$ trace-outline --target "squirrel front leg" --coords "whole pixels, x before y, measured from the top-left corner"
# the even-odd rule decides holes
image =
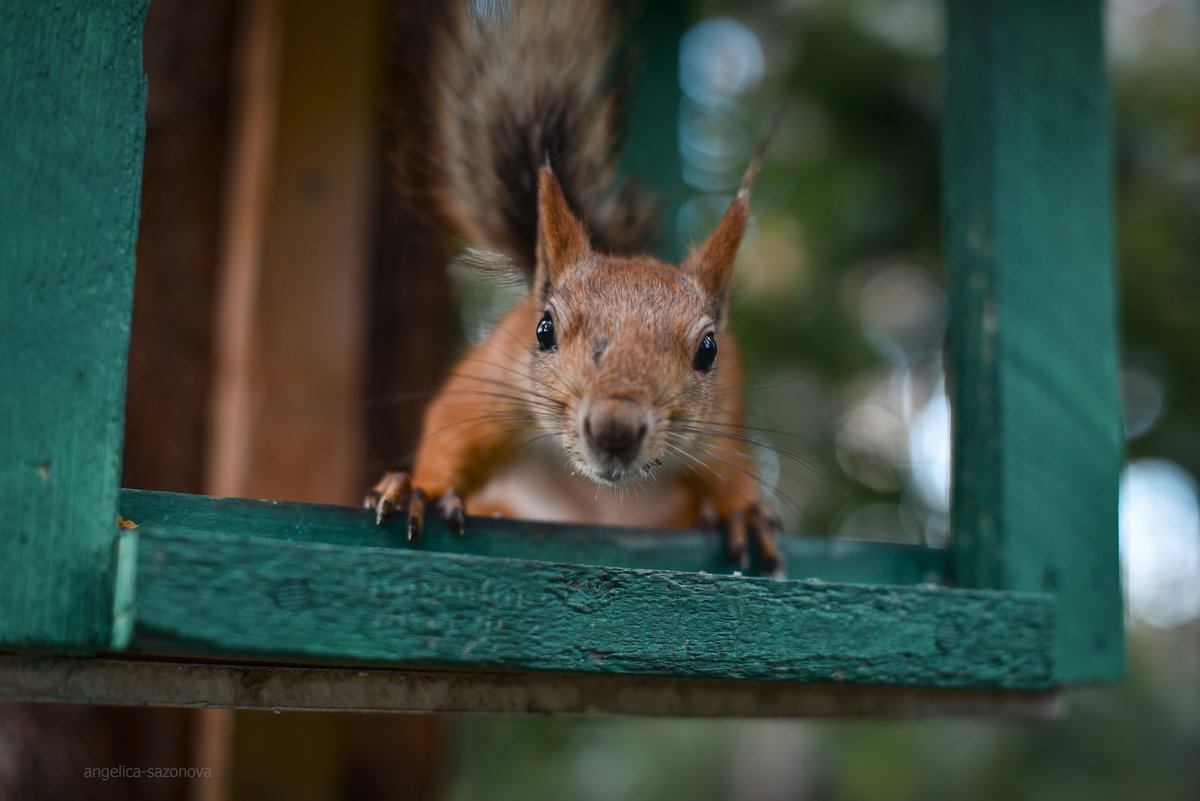
[[[695,525],[710,529],[719,529],[724,533],[727,558],[746,570],[751,552],[755,554],[760,572],[778,577],[784,574],[784,558],[773,539],[782,529],[780,518],[771,505],[762,501],[762,488],[748,443],[744,436],[744,411],[740,394],[742,379],[740,355],[732,336],[722,336],[720,349],[725,358],[722,371],[718,376],[717,396],[731,400],[716,409],[705,427],[714,433],[699,435],[695,444],[695,460],[705,467],[689,474],[689,483],[694,497]]]
[[[513,450],[514,422],[518,418],[509,399],[495,396],[504,392],[491,389],[485,378],[456,372],[427,408],[422,429],[422,440],[418,450],[412,475],[399,471],[388,471],[367,495],[364,505],[376,510],[377,522],[381,523],[396,509],[405,508],[407,517],[406,534],[410,542],[421,536],[427,503],[434,502],[451,528],[461,533],[465,524],[464,499],[483,485],[490,474],[510,456]]]
[[[401,471],[388,471],[366,495],[363,505],[376,511],[376,523],[382,523],[395,509],[406,508],[406,537],[411,541],[420,537],[427,503],[433,501],[450,527],[461,532],[465,524],[465,499],[484,485],[500,466],[510,459],[532,421],[525,402],[528,391],[522,384],[520,341],[513,332],[514,322],[530,315],[523,302],[509,314],[483,343],[473,348],[460,360],[426,410],[412,476]]]
[[[706,475],[697,474],[692,477],[698,527],[722,530],[725,539],[726,557],[744,570],[749,567],[750,553],[754,553],[761,573],[782,578],[785,560],[774,539],[781,529],[781,521],[771,505],[763,501],[752,458],[744,443],[717,437],[702,438],[698,442],[698,459],[707,465]]]

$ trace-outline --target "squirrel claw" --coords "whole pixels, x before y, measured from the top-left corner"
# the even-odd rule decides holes
[[[406,537],[408,542],[413,543],[420,539],[423,529],[426,497],[424,491],[419,488],[413,488],[410,495],[406,528]]]
[[[716,503],[711,497],[703,497],[700,504],[699,527],[705,530],[716,530],[722,532],[726,560],[737,564],[739,570],[744,571],[749,569],[749,551],[747,547],[747,530],[745,516],[739,512],[733,512],[723,521]]]
[[[744,572],[749,569],[749,555],[746,520],[743,514],[739,512],[731,512],[726,521],[725,534],[726,558],[730,561],[736,563],[740,571]]]
[[[757,503],[752,509],[753,523],[750,527],[752,544],[757,556],[760,574],[776,579],[786,578],[785,559],[775,540],[775,536],[782,530],[782,524],[774,509]]]
[[[414,487],[408,473],[401,471],[387,471],[363,499],[363,507],[375,510],[376,524],[381,525],[389,519],[395,510],[404,510],[405,537],[408,542],[415,542],[422,537],[428,496],[422,488]],[[441,495],[436,504],[448,527],[460,535],[465,527],[465,509],[461,494],[452,488]]]
[[[374,509],[376,513],[376,525],[382,525],[388,518],[393,508],[401,507],[411,492],[411,481],[407,473],[400,471],[387,471],[365,496],[363,502],[365,508]]]
[[[377,526],[382,525],[384,521],[388,516],[390,512],[392,504],[390,500],[386,497],[381,497],[375,507],[375,521]],[[370,504],[363,504],[368,506],[370,509]]]
[[[781,522],[774,510],[758,502],[743,509],[730,511],[723,521],[711,499],[702,499],[699,524],[702,528],[722,530],[726,559],[737,565],[737,569],[744,572],[749,570],[752,553],[757,567],[758,574],[777,579],[786,578],[784,556],[773,538],[782,530]]]
[[[442,495],[438,503],[443,516],[449,528],[457,534],[462,534],[465,527],[465,512],[462,498],[458,491],[452,488]]]

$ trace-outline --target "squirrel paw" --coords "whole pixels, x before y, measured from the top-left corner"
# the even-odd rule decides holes
[[[701,524],[704,528],[721,530],[724,537],[726,559],[737,564],[742,571],[749,571],[752,552],[760,574],[773,578],[781,579],[785,577],[785,563],[783,555],[773,538],[783,529],[780,519],[772,508],[757,501],[745,507],[732,509],[724,519],[720,517],[716,504],[710,499],[703,499],[701,513]]]
[[[437,502],[438,507],[449,528],[458,534],[462,534],[465,527],[465,512],[463,500],[459,492],[455,489],[451,488],[440,497]]]
[[[364,497],[363,506],[375,511],[377,525],[382,525],[395,509],[406,508],[406,537],[409,542],[416,542],[420,537],[423,530],[427,497],[422,488],[414,487],[408,473],[401,471],[387,471]],[[461,534],[465,525],[465,513],[462,498],[458,491],[452,488],[438,498],[436,505],[450,528]]]

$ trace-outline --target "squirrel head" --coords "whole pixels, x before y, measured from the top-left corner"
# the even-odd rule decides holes
[[[688,461],[687,445],[708,422],[722,369],[736,369],[732,342],[725,332],[732,267],[749,218],[748,194],[740,191],[711,236],[677,266],[646,256],[611,256],[594,251],[584,225],[574,216],[550,167],[540,169],[537,260],[531,298],[538,317],[530,320],[531,378],[540,399],[533,410],[544,427],[558,439],[576,471],[601,484],[615,487],[650,475],[663,464]]]

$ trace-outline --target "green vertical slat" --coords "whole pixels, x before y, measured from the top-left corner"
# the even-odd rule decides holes
[[[677,263],[682,257],[686,243],[680,241],[676,222],[677,214],[688,193],[683,180],[683,164],[678,142],[678,127],[681,93],[679,81],[679,43],[688,26],[690,5],[682,0],[658,0],[658,2],[625,4],[636,9],[634,29],[630,38],[634,44],[633,51],[627,55],[635,67],[629,107],[630,112],[628,145],[621,161],[621,169],[639,184],[650,189],[659,203],[659,228],[656,255],[665,260]]]
[[[954,309],[951,336],[952,401],[955,409],[953,562],[959,583],[971,587],[1054,592],[1057,599],[1056,676],[1061,681],[1114,680],[1123,670],[1122,607],[1118,568],[1117,501],[1122,444],[1118,409],[1110,109],[1105,73],[1101,2],[1091,0],[948,0],[944,173],[946,229]]]
[[[124,416],[124,397],[144,131],[146,86],[142,71],[142,31],[146,10],[145,0],[71,0],[53,3],[0,0],[0,193],[0,572],[0,646],[83,650],[101,648],[108,644],[113,590],[118,483]]]

